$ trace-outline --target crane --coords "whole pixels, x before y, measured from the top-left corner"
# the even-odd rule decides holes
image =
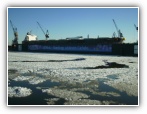
[[[46,40],[47,40],[48,37],[49,39],[49,33],[47,29],[46,34],[39,23],[38,21],[37,23],[41,29],[45,36]]]
[[[18,35],[17,28],[13,26],[12,21],[10,19],[11,26],[13,30],[14,36],[14,40],[12,40],[12,45],[17,45],[18,43]]]
[[[119,30],[116,24],[114,18],[113,20],[114,24],[116,28],[118,34],[118,38],[122,38],[123,36],[123,35],[120,30],[120,28]]]
[[[112,38],[115,38],[116,37],[116,33],[114,32],[112,36]]]
[[[134,26],[137,32],[138,32],[138,28],[134,23]]]

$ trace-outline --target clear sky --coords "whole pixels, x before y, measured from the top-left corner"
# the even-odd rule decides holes
[[[9,45],[11,45],[14,38],[13,31],[11,26],[10,21],[11,20],[13,24],[17,29],[19,37],[18,41],[19,41],[20,44],[24,39],[27,32],[32,31],[32,35],[33,34],[37,35],[39,40],[43,40],[46,38],[45,37],[42,31],[38,25],[37,22],[38,21],[44,30],[44,31],[49,30],[50,38],[51,39],[64,39],[67,37],[83,36],[85,39],[89,33],[89,38],[106,37],[112,37],[113,32],[117,32],[114,24],[112,20],[113,19],[114,19],[118,27],[121,31],[126,39],[126,43],[130,42],[134,42],[136,41],[138,37],[138,33],[135,29],[134,24],[138,26],[138,8],[136,7],[124,7],[126,8],[120,7],[115,8],[99,7],[101,8],[95,7],[86,7],[80,8],[76,7],[60,8],[50,7],[46,8],[44,7],[38,8],[34,7],[30,8],[29,7],[23,8],[24,7],[18,8],[9,7],[7,10],[8,12],[7,17],[8,29],[8,41]]]

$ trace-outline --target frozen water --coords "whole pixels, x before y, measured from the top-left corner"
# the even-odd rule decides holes
[[[18,81],[23,81],[28,80],[34,77],[32,76],[18,76],[13,79],[13,80]]]
[[[49,80],[57,82],[67,82],[72,84],[75,83],[82,83],[87,81],[88,80],[98,80],[103,79],[104,84],[105,84],[114,88],[122,92],[126,92],[129,96],[138,96],[138,84],[139,80],[138,75],[138,57],[106,56],[94,55],[90,55],[68,54],[62,54],[40,53],[34,53],[14,52],[8,52],[8,70],[12,69],[16,69],[17,73],[16,77],[14,77],[14,73],[12,78],[9,74],[9,79],[13,78],[13,80],[18,81],[27,81],[31,84],[38,84],[43,82],[49,79]],[[60,97],[66,99],[74,99],[73,103],[77,100],[81,98],[82,97],[78,97],[78,93],[71,90],[70,93],[67,92],[67,91],[56,88],[53,93],[52,89],[46,90],[42,90],[43,92],[47,92],[58,97]],[[124,64],[130,67],[127,68],[123,68],[91,69],[84,69],[82,68],[89,67],[93,67],[105,65],[106,60],[108,62],[115,62],[119,64]],[[117,76],[118,77],[114,79],[109,77],[107,77],[111,75]],[[65,60],[62,62],[56,62],[53,60]],[[95,103],[98,104],[107,104],[106,100],[105,103],[99,102]],[[10,88],[10,96],[14,94]],[[119,96],[118,92],[115,95],[113,94],[111,95],[115,96]],[[22,62],[24,61],[36,61],[34,62]],[[79,58],[85,58],[81,60],[81,61],[77,59]],[[58,93],[62,92],[64,96],[63,96]],[[65,95],[64,92],[68,93],[70,95]],[[85,98],[89,97],[84,94],[84,98]],[[83,103],[88,101],[89,100],[83,100]],[[76,96],[71,98],[72,94]],[[76,59],[79,61],[70,61],[72,60],[76,60]],[[71,104],[72,103],[66,102],[67,104]],[[78,100],[76,103],[79,104]],[[92,102],[94,101],[89,101],[89,103]],[[28,74],[27,76],[25,75]],[[93,90],[88,90],[91,91]],[[98,93],[101,94],[103,93]]]
[[[43,82],[46,81],[44,78],[36,77],[30,80],[29,81],[30,84],[38,84]]]
[[[8,87],[8,96],[11,97],[26,97],[30,95],[31,95],[32,91],[32,90],[25,87],[18,87],[14,86],[16,87]]]
[[[70,91],[66,89],[61,89],[51,88],[49,89],[45,89],[44,91],[44,89],[41,91],[46,92],[49,94],[53,95],[57,97],[64,98],[67,100],[73,100],[73,101],[83,98],[87,98],[89,97],[85,94],[82,94],[82,93]]]

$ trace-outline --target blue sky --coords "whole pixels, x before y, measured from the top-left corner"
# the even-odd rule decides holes
[[[43,33],[37,23],[37,20],[45,31],[49,29],[50,39],[64,39],[68,37],[82,36],[86,38],[89,33],[89,38],[106,37],[112,37],[113,32],[116,32],[116,29],[112,19],[114,19],[118,27],[121,31],[126,39],[125,43],[130,42],[134,42],[138,39],[138,34],[134,26],[135,23],[138,27],[138,8],[136,7],[126,8],[128,7],[122,8],[109,8],[105,7],[101,8],[95,7],[84,8],[86,7],[80,8],[76,7],[76,8],[71,7],[67,8],[53,8],[49,7],[47,8],[41,7],[43,8],[39,8],[31,7],[33,8],[25,7],[27,8],[20,7],[22,8],[17,8],[9,7],[7,11],[8,11],[7,17],[8,29],[8,42],[10,46],[14,37],[12,28],[10,24],[10,20],[11,20],[13,24],[17,29],[19,37],[19,43],[21,43],[24,39],[27,32],[32,31],[32,35],[33,34],[37,35],[39,40],[44,40],[45,38],[44,34]]]

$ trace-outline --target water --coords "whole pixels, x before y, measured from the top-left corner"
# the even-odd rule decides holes
[[[18,86],[30,88],[33,92],[30,96],[21,98],[8,98],[8,105],[47,105],[47,101],[44,99],[56,98],[58,97],[51,95],[46,94],[48,93],[44,93],[40,90],[42,89],[36,89],[36,87],[47,88],[53,87],[55,86],[59,88],[63,88],[61,87],[64,86],[64,88],[79,88],[81,87],[77,85],[71,86],[73,85],[65,85],[61,84],[58,82],[52,82],[48,80],[43,83],[35,85],[32,85],[30,84],[26,81],[15,81],[11,80],[9,86],[13,87],[14,86]],[[124,92],[122,92],[104,83],[105,82],[109,80],[109,78],[114,80],[117,79],[117,76],[109,75],[108,78],[103,78],[97,79],[98,84],[98,88],[90,88],[98,92],[105,92],[108,96],[97,94],[95,94],[89,91],[83,90],[77,90],[77,92],[80,92],[89,95],[89,97],[88,99],[94,100],[105,101],[109,101],[110,103],[110,105],[121,105],[119,104],[128,105],[138,105],[138,97],[133,96],[129,96]],[[59,100],[55,101],[55,104],[53,105],[64,105],[65,101],[63,98],[59,98]],[[117,96],[109,94],[109,92],[111,92],[119,94],[121,96]],[[113,101],[112,103],[110,102]]]
[[[121,95],[117,97],[110,96],[112,97],[104,97],[100,96],[98,97],[102,100],[110,100],[115,101],[119,104],[134,105],[138,105],[138,97],[132,96],[127,95],[126,92],[122,92],[110,86],[103,83],[104,82],[98,82],[100,83],[99,86],[99,91],[108,92],[115,92]]]
[[[41,84],[33,85],[30,84],[26,81],[16,81],[18,82],[11,80],[10,85],[8,85],[12,87],[14,86],[18,86],[30,88],[33,92],[30,96],[26,97],[16,98],[10,98],[9,96],[8,101],[8,105],[47,105],[46,101],[45,100],[45,99],[52,98],[57,98],[54,96],[46,94],[48,93],[44,93],[40,90],[42,89],[36,89],[36,87],[45,87],[47,88],[60,85],[59,83],[47,81]],[[63,104],[60,102],[59,100],[59,104]]]

